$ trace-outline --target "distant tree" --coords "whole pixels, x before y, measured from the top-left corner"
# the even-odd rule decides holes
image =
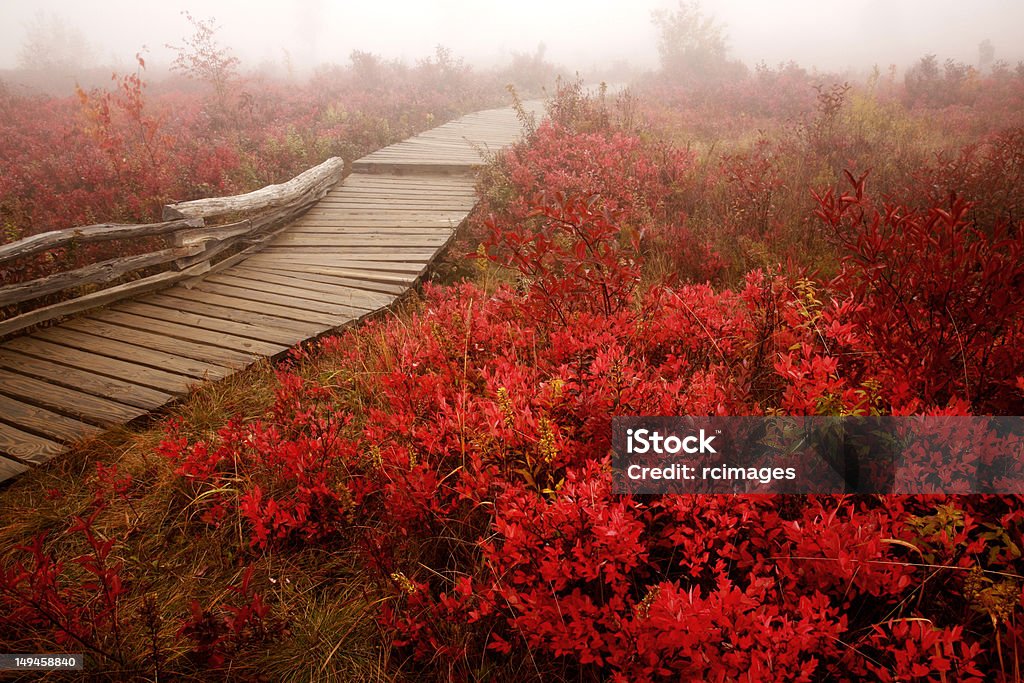
[[[539,41],[533,53],[516,51],[511,52],[511,62],[501,75],[513,85],[520,94],[537,95],[541,93],[545,87],[553,85],[556,77],[557,69],[553,64],[546,60],[546,44]]]
[[[213,87],[219,100],[223,103],[227,95],[229,85],[236,76],[239,59],[233,55],[230,49],[220,44],[217,36],[218,26],[213,18],[203,20],[195,18],[189,11],[182,11],[184,15],[193,28],[193,34],[184,39],[183,45],[177,46],[168,44],[167,47],[175,52],[176,56],[171,66],[172,70],[182,73],[190,78],[208,83]]]
[[[93,66],[95,62],[95,49],[80,30],[69,26],[57,15],[37,12],[34,17],[25,27],[25,37],[17,56],[18,66],[23,69],[38,70],[78,70]]]
[[[463,59],[455,57],[451,49],[440,44],[435,47],[434,56],[418,60],[417,67],[418,76],[426,84],[440,92],[453,93],[458,91],[464,86],[469,70]]]
[[[941,95],[941,76],[937,56],[933,54],[927,54],[905,73],[904,82],[906,94],[911,103],[938,104],[938,99]]]
[[[923,57],[912,67],[907,72],[904,78],[906,97],[910,104],[922,104],[928,106],[947,106],[953,104],[969,104],[972,98],[974,89],[972,85],[976,80],[978,72],[973,66],[948,58],[940,68],[936,55],[930,54]]]
[[[353,50],[350,54],[350,59],[352,66],[353,74],[363,87],[377,87],[383,84],[383,76],[384,66],[381,57],[373,53],[359,50]]]
[[[979,70],[984,70],[985,67],[993,63],[995,59],[995,47],[991,40],[986,38],[979,44],[978,48],[979,52],[978,67]]]
[[[659,9],[652,12],[652,19],[659,32],[659,54],[663,73],[670,79],[691,82],[703,82],[721,80],[743,70],[742,65],[730,61],[723,27],[712,17],[703,15],[699,3],[680,0],[674,11]]]

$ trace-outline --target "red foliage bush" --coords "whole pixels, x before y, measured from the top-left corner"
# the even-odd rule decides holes
[[[859,330],[861,344],[848,362],[862,377],[870,373],[888,389],[894,409],[909,412],[928,406],[944,406],[958,399],[967,401],[977,413],[1019,414],[1024,406],[1015,382],[1024,366],[1024,229],[1009,230],[1005,222],[979,231],[970,219],[970,204],[954,196],[948,205],[917,210],[894,203],[875,204],[865,190],[866,177],[850,178],[854,192],[837,195],[831,190],[817,197],[821,208],[816,212],[846,252],[843,269],[833,286],[850,294],[853,304],[847,319]]]
[[[160,445],[160,452],[173,463],[187,491],[201,501],[202,519],[209,524],[219,525],[232,504],[247,523],[253,548],[266,548],[298,541],[319,541],[335,532],[346,513],[349,500],[346,488],[333,486],[338,476],[336,463],[352,455],[352,445],[340,436],[348,419],[330,409],[324,400],[328,393],[323,387],[312,385],[293,374],[279,372],[281,387],[277,390],[272,422],[257,421],[247,424],[234,421],[219,430],[215,442],[200,441],[193,443],[175,434],[176,425],[171,425],[169,437]],[[232,482],[245,482],[244,488],[236,489]]]
[[[44,231],[106,221],[139,222],[158,220],[163,203],[245,192],[269,183],[282,182],[332,155],[353,159],[468,111],[499,100],[499,88],[486,77],[445,61],[426,60],[416,69],[380,63],[371,82],[360,76],[357,67],[322,69],[305,85],[253,78],[233,80],[223,91],[209,94],[175,81],[151,85],[144,80],[142,59],[137,74],[113,75],[111,89],[80,90],[72,97],[23,96],[0,83],[0,156],[4,161],[4,173],[0,175],[0,240],[7,241]]]

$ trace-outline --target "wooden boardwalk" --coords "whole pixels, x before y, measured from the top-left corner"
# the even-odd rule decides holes
[[[0,344],[0,482],[67,451],[75,442],[158,409],[205,380],[217,380],[248,366],[260,357],[280,355],[299,342],[354,321],[391,304],[418,281],[476,203],[473,170],[481,164],[481,152],[495,151],[517,139],[523,130],[511,108],[476,112],[354,161],[353,172],[264,249],[232,267],[173,288],[119,303]],[[529,103],[530,110],[539,111],[539,103]]]

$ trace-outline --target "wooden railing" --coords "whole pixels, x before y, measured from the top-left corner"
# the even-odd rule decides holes
[[[18,314],[0,321],[0,338],[38,324],[91,309],[122,299],[158,289],[234,265],[262,247],[327,193],[344,175],[344,161],[334,157],[282,184],[268,186],[247,194],[177,203],[164,207],[163,222],[137,225],[101,224],[42,233],[0,246],[0,266],[56,249],[108,241],[160,237],[172,244],[155,251],[99,261],[68,271],[49,274],[35,279],[0,286],[0,307],[17,306]],[[33,307],[33,302],[87,286],[97,286],[101,289],[50,304]],[[124,283],[125,277],[159,266],[161,271]]]

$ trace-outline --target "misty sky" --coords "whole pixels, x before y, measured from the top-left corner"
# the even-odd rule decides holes
[[[652,9],[676,5],[670,0],[299,0],[269,2],[261,0],[34,0],[30,2],[0,0],[0,68],[15,67],[26,29],[37,12],[53,14],[82,31],[95,48],[100,65],[127,64],[145,44],[150,63],[170,62],[165,43],[176,43],[191,30],[181,11],[187,9],[198,17],[215,17],[222,26],[221,40],[242,57],[244,66],[257,66],[262,61],[283,62],[286,52],[294,64],[345,63],[353,48],[410,61],[432,54],[435,45],[443,44],[468,61],[484,65],[502,61],[514,51],[531,52],[543,41],[549,60],[585,74],[592,67],[623,58],[646,68],[657,64],[656,32],[651,22]],[[976,64],[979,42],[988,37],[996,46],[996,58],[1014,62],[1024,57],[1024,3],[1019,0],[706,0],[701,5],[726,27],[732,54],[750,64],[763,60],[772,65],[791,58],[803,65],[829,69],[910,64],[927,52]]]

